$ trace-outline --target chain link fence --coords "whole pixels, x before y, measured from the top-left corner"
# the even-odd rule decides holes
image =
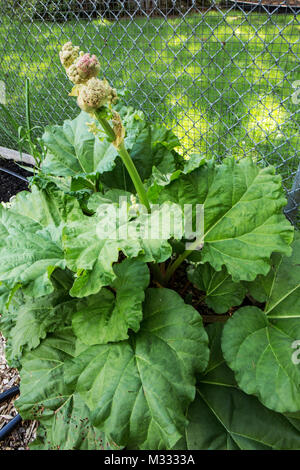
[[[0,78],[5,84],[8,107],[21,124],[24,117],[24,83],[27,76],[31,82],[31,102],[34,125],[41,126],[50,123],[61,123],[64,119],[76,116],[77,108],[66,92],[71,88],[59,63],[58,52],[61,45],[68,40],[99,56],[103,74],[115,87],[127,89],[125,96],[127,103],[142,109],[149,118],[163,120],[181,139],[185,153],[199,151],[210,157],[221,158],[229,154],[239,158],[249,155],[263,164],[273,164],[282,175],[284,185],[290,197],[287,211],[293,215],[300,200],[299,135],[300,111],[300,24],[299,20],[300,0],[253,0],[243,1],[227,0],[222,2],[213,0],[7,0],[0,0]],[[3,133],[0,137],[0,146],[13,147],[13,142]],[[10,127],[1,113],[0,123]]]

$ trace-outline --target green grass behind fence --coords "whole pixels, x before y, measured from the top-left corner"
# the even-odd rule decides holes
[[[59,123],[78,112],[73,98],[68,98],[67,93],[71,87],[59,62],[58,51],[61,45],[70,39],[83,49],[93,52],[100,50],[103,73],[114,86],[121,88],[125,82],[129,92],[130,102],[136,107],[142,108],[151,118],[161,119],[174,128],[188,152],[192,150],[205,152],[207,156],[248,155],[276,164],[290,188],[291,176],[298,164],[297,150],[299,146],[299,104],[294,104],[291,97],[294,90],[291,84],[300,79],[299,61],[300,53],[300,23],[291,15],[273,15],[269,20],[266,14],[253,13],[248,15],[235,11],[228,12],[224,10],[223,15],[213,11],[186,17],[184,21],[178,18],[173,18],[166,21],[161,18],[126,20],[115,22],[96,20],[89,22],[82,20],[65,24],[36,22],[32,24],[23,22],[21,18],[13,20],[5,17],[0,20],[0,80],[5,80],[9,107],[18,115],[23,115],[23,94],[25,77],[29,77],[31,81],[34,122],[38,124]],[[12,142],[0,136],[0,144],[13,146]]]

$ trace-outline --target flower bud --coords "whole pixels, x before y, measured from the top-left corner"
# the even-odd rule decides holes
[[[97,109],[107,104],[113,103],[116,99],[117,95],[116,90],[112,89],[106,80],[101,80],[97,78],[91,78],[86,84],[81,86],[78,92],[78,97],[77,102],[79,107],[84,111],[88,112],[92,112]]]
[[[89,123],[88,121],[86,124],[88,128],[88,131],[94,135],[97,136],[99,133],[104,132],[102,130],[98,128],[95,122]]]
[[[123,141],[125,136],[125,129],[122,123],[121,117],[120,116],[117,112],[113,110],[113,114],[112,121],[113,128],[116,138],[113,143],[113,144],[117,149]]]
[[[76,62],[75,62],[68,68],[66,70],[67,75],[70,81],[71,81],[76,85],[81,84],[86,82],[86,80],[82,79],[78,73]]]
[[[85,54],[81,53],[82,54],[66,71],[68,78],[76,85],[86,83],[89,79],[97,76],[100,70],[100,63],[95,55],[92,56],[88,53]]]
[[[95,77],[99,74],[100,68],[100,64],[97,57],[93,54],[91,57],[89,53],[86,53],[79,57],[79,58],[76,62],[77,71],[80,78],[84,80],[88,80],[91,78]]]
[[[118,100],[117,92],[115,88],[111,88],[110,86],[110,88],[109,103],[111,104],[115,104]]]
[[[62,49],[59,53],[60,60],[63,66],[67,69],[76,61],[79,55],[79,47],[77,46],[73,46],[71,40],[63,45]]]

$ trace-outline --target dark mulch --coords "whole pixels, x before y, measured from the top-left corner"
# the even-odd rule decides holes
[[[234,313],[238,309],[242,307],[255,305],[263,310],[266,305],[258,302],[248,294],[244,299],[241,306],[231,307],[227,313],[223,314],[217,314],[206,305],[205,300],[205,292],[200,291],[188,280],[187,271],[188,264],[184,261],[176,271],[176,273],[170,281],[170,283],[168,287],[176,291],[183,299],[186,303],[192,305],[200,314],[205,325],[216,322],[226,322]],[[153,283],[154,285],[158,283]]]
[[[18,178],[0,170],[0,202],[8,202],[11,197],[21,191],[28,189],[28,184],[24,181]],[[14,161],[0,158],[0,168],[6,169],[18,174],[19,175],[25,177],[32,176],[32,174],[22,168],[17,164]]]

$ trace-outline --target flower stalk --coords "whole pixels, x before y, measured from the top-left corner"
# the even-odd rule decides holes
[[[61,62],[64,67],[69,78],[75,85],[70,95],[77,97],[77,104],[83,111],[87,112],[93,117],[97,119],[106,134],[116,148],[131,178],[137,192],[140,201],[147,209],[150,213],[150,206],[145,189],[138,172],[124,144],[125,130],[122,123],[120,115],[110,107],[116,102],[117,98],[116,90],[110,86],[106,80],[100,80],[97,76],[100,70],[100,64],[96,56],[88,53],[79,52],[79,48],[73,46],[71,42],[67,42],[62,48],[60,55]],[[107,118],[112,116],[112,127]],[[107,106],[107,113],[102,111]]]
[[[135,187],[141,203],[150,211],[150,206],[145,189],[138,172],[124,144],[124,137],[116,148],[130,176]],[[96,118],[111,141],[115,142],[117,139],[115,132],[107,120],[96,110],[94,114]]]
[[[167,284],[175,272],[185,259],[189,257],[194,251],[194,250],[198,250],[203,247],[203,238],[200,242],[197,238],[192,244],[191,242],[190,249],[186,250],[176,258],[174,262],[169,264],[168,269],[167,267],[166,273],[164,277],[164,282]]]
[[[148,212],[150,212],[150,205],[148,199],[147,194],[138,172],[128,152],[125,147],[123,140],[118,148],[118,151],[129,174],[136,189],[141,203],[147,208]]]
[[[164,282],[167,284],[177,269],[182,263],[192,252],[191,250],[187,250],[184,252],[176,258],[174,262],[169,265],[166,271],[165,277],[164,278]]]

